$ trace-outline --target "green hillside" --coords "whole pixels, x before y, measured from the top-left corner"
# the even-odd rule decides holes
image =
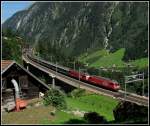
[[[85,53],[79,57],[79,59],[81,62],[85,62],[86,64],[86,62],[91,64],[95,63],[93,62],[98,60],[96,59],[98,59],[105,56],[109,55],[109,54],[106,50],[102,49],[104,50],[99,50],[90,54],[86,53]]]
[[[92,64],[91,65],[91,66],[96,67],[101,67],[99,66],[106,67],[113,66],[115,64],[117,66],[122,66],[123,64],[122,58],[123,58],[124,53],[125,49],[121,49],[119,50],[114,53],[110,53],[109,55],[105,56],[104,56],[101,58],[100,58]]]
[[[120,67],[125,66],[123,65],[127,64],[127,62],[125,62],[122,60],[125,52],[125,50],[126,49],[122,48],[113,53],[108,53],[108,51],[106,50],[99,50],[90,54],[84,54],[79,57],[79,61],[81,61],[83,63],[89,63],[87,64],[91,67],[97,67],[95,68],[104,67],[109,67],[116,66]],[[139,68],[143,68],[147,66],[148,66],[148,58],[140,58],[142,59],[133,60],[129,62],[128,63],[130,63],[130,64]]]
[[[131,64],[140,68],[148,67],[148,58],[143,58],[139,59],[136,60],[132,61],[131,60]]]

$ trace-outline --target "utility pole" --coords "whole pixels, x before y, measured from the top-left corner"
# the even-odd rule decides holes
[[[51,63],[52,61],[52,55],[51,57]]]
[[[125,82],[125,99],[126,97],[126,80]]]
[[[79,82],[80,80],[80,66],[79,68]],[[80,85],[79,83],[79,87],[80,89]]]
[[[80,66],[79,68],[79,82],[80,80]]]
[[[56,65],[56,76],[57,74],[57,61],[55,67]]]
[[[144,71],[143,73],[143,97],[144,95]]]
[[[125,77],[125,99],[126,97],[126,91],[127,93],[126,85],[128,81],[128,77]],[[129,68],[130,64],[126,65],[128,66],[128,76],[129,74]]]
[[[75,69],[75,60],[74,62],[74,71]]]

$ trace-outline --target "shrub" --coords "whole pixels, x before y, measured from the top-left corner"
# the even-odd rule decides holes
[[[86,121],[81,119],[71,119],[69,120],[63,123],[66,124],[86,124]]]
[[[107,121],[104,117],[99,115],[98,113],[94,112],[88,112],[90,113],[85,113],[84,115],[84,119],[88,122],[86,123],[95,124],[102,124],[107,123]]]
[[[51,89],[47,91],[43,99],[44,101],[44,105],[47,105],[45,106],[50,105],[51,105],[57,108],[58,109],[66,109],[67,107],[66,100],[65,102],[65,97],[64,93],[57,89],[55,89],[51,88]]]
[[[85,93],[85,89],[81,89],[79,88],[74,90],[68,95],[74,98],[76,98],[84,95]]]

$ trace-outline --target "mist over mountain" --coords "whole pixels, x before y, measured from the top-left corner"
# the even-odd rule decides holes
[[[148,2],[36,2],[26,10],[20,11],[15,14],[10,18],[3,23],[2,27],[4,31],[7,29],[11,29],[19,34],[30,44],[36,49],[36,51],[44,55],[55,55],[56,53],[60,56],[78,56],[83,53],[87,52],[91,52],[102,49],[106,49],[111,52],[115,52],[117,50],[121,48],[125,48],[124,60],[136,59],[148,56]]]

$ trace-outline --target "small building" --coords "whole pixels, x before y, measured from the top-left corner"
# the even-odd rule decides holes
[[[42,92],[43,93],[49,89],[49,86],[48,86],[31,73],[28,71],[23,67],[19,64],[14,61],[10,60],[2,60],[1,63],[1,73],[2,81],[1,86],[2,96],[1,98],[2,102],[2,106],[7,104],[9,102],[14,102],[15,104],[15,88],[12,82],[12,78],[14,80],[18,83],[19,91],[20,98],[25,100],[29,100],[34,98],[38,98],[40,93]]]

